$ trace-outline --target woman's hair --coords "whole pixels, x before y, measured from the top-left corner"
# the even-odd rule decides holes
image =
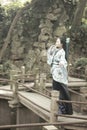
[[[63,37],[60,37],[61,44],[63,44],[63,46],[66,42],[66,38],[62,36]]]

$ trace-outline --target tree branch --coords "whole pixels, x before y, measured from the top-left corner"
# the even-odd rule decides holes
[[[78,29],[78,28],[81,24],[81,19],[82,21],[83,14],[87,1],[87,0],[80,0],[78,4],[77,9],[75,13],[74,19],[72,25],[71,30],[73,30],[76,29],[74,30]]]
[[[12,32],[18,20],[22,13],[25,9],[29,8],[29,6],[27,6],[23,8],[18,11],[15,17],[16,18],[14,18],[9,30],[6,38],[2,48],[0,52],[0,63],[2,59],[2,58],[4,55],[5,51],[8,46],[10,42]]]

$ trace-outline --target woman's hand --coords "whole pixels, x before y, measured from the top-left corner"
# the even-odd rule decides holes
[[[65,66],[61,63],[59,63],[59,66],[61,67]]]

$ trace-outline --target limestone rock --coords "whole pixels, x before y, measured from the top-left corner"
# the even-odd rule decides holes
[[[38,38],[39,41],[46,42],[49,38],[49,36],[40,34]]]
[[[48,35],[52,34],[52,29],[50,28],[43,28],[42,27],[41,32],[43,35]]]
[[[53,26],[52,22],[48,19],[44,20],[46,21],[41,20],[39,27],[40,28],[49,27],[47,28],[52,28]]]
[[[50,13],[48,14],[47,14],[46,18],[52,21],[56,21],[57,19],[56,15],[52,14],[54,13]]]
[[[59,26],[61,27],[57,27],[54,32],[54,36],[58,36],[57,37],[59,36],[63,36],[61,35],[67,31],[65,27],[66,26]]]

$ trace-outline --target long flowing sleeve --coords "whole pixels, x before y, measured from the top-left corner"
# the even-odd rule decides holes
[[[68,79],[67,66],[67,62],[65,58],[65,52],[62,48],[61,50],[59,50],[56,54],[53,59],[53,63],[51,68],[51,72],[52,76],[55,81],[60,82],[64,84],[68,84]]]
[[[62,64],[66,69],[67,65],[67,62],[65,58],[65,51],[63,50],[61,51],[60,64]]]
[[[48,49],[47,54],[47,63],[48,65],[52,65],[54,55],[55,51],[55,46],[53,45]]]

